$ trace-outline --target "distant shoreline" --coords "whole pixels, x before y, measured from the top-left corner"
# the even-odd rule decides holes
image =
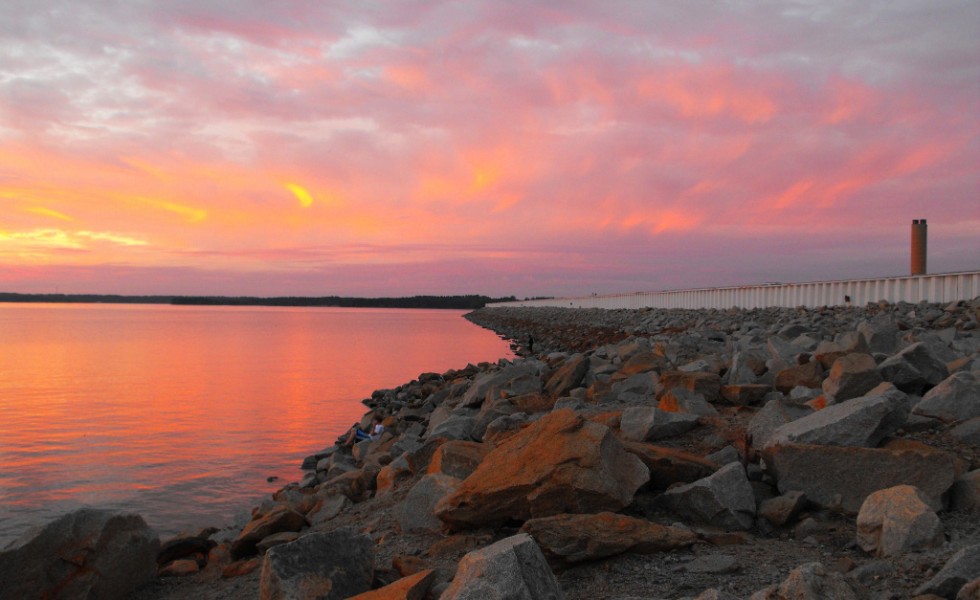
[[[515,297],[495,298],[479,295],[435,296],[424,295],[420,296],[389,298],[370,298],[333,296],[315,297],[192,296],[162,295],[135,296],[98,294],[40,294],[0,293],[0,303],[67,303],[158,304],[201,306],[260,306],[307,307],[384,308],[427,309],[455,309],[474,310],[484,307],[487,303],[513,301]]]

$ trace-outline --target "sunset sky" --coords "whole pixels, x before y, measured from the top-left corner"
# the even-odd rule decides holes
[[[157,1],[5,0],[0,4],[0,292],[396,296],[420,294],[561,295],[907,275],[911,219],[929,220],[929,272],[980,269],[980,4],[975,0],[897,0],[375,1],[161,0]]]

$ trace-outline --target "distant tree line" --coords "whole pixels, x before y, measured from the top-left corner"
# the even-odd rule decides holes
[[[32,294],[0,293],[0,302],[93,303],[146,304],[200,305],[219,306],[282,306],[376,308],[422,308],[475,310],[493,302],[504,302],[516,300],[515,296],[496,298],[480,295],[433,296],[418,296],[394,298],[366,298],[333,296],[319,297],[273,297],[269,298],[244,296],[235,297],[215,296],[137,296],[82,294]]]

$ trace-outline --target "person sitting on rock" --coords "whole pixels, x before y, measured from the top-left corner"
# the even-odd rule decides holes
[[[361,429],[355,425],[351,430],[345,443],[345,446],[352,446],[357,442],[365,440],[376,440],[380,438],[384,431],[384,426],[382,423],[382,418],[380,414],[375,414],[373,418],[374,423],[370,432]]]

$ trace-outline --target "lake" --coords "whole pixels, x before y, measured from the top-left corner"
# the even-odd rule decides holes
[[[286,483],[300,480],[302,458],[330,445],[368,410],[361,402],[375,390],[403,385],[423,372],[437,372],[512,356],[507,341],[462,319],[463,311],[428,310],[69,304],[0,304],[0,549],[29,528],[80,506],[105,506],[138,512],[164,536],[193,527],[226,525]]]

